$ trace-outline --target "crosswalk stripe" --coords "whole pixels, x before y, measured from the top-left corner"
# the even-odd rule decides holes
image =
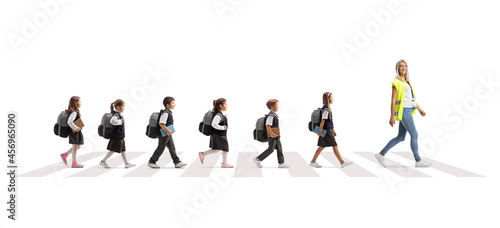
[[[424,159],[432,163],[430,167],[441,171],[458,177],[484,177],[484,176],[468,171],[440,162],[430,159],[426,158]],[[409,159],[413,159],[413,154],[408,152],[392,152],[395,154],[402,157]]]
[[[157,173],[162,168],[152,168],[148,166],[149,160],[147,162],[140,166],[139,166],[123,176],[124,177],[150,177]],[[163,167],[167,165],[172,162],[172,160],[169,154],[164,155],[166,156],[161,156],[159,160],[158,161],[158,166]],[[183,153],[181,152],[177,152],[177,155],[179,156]]]
[[[204,160],[204,164],[201,164],[198,157],[194,160],[190,166],[181,174],[181,177],[206,177],[210,176],[211,173],[221,154],[219,151],[218,153],[212,154],[205,156]]]
[[[319,176],[315,170],[310,166],[308,162],[305,161],[299,153],[295,152],[286,152],[288,153],[284,153],[285,159],[290,166],[288,169],[289,172],[292,177],[319,177]]]
[[[351,177],[377,177],[376,175],[363,168],[354,162],[350,165],[349,166],[344,168],[340,168],[340,170],[348,176]],[[338,162],[336,158],[333,153],[329,152],[325,152],[321,153],[322,156],[323,157],[331,163],[334,164]],[[344,160],[350,160],[344,156],[343,155]]]
[[[257,156],[258,156],[258,152],[239,152],[238,155],[237,162],[235,166],[234,178],[235,177],[262,177],[262,169],[257,167],[253,161],[252,159]]]
[[[430,176],[426,174],[399,163],[385,157],[386,169],[404,177],[430,177]],[[379,162],[377,160],[374,155],[376,154],[372,152],[353,152],[380,166]]]
[[[80,172],[74,174],[69,177],[96,177],[101,175],[113,169],[111,168],[104,168],[98,164],[88,168],[87,168]],[[110,167],[115,167],[119,165],[123,165],[123,161],[121,155],[117,154],[114,158],[109,159],[107,162]],[[127,154],[127,161],[128,159],[130,161],[139,156],[146,153],[144,152],[126,152]]]
[[[59,171],[64,169],[71,168],[71,163],[70,159],[71,155],[69,155],[68,158],[68,165],[66,165],[61,161],[57,163],[28,172],[20,175],[19,177],[42,177]],[[91,153],[83,154],[77,157],[77,161],[80,163],[83,163],[87,161],[103,155],[106,153],[104,152],[89,152]]]

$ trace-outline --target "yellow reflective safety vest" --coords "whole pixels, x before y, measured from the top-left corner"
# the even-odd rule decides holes
[[[396,121],[401,121],[403,116],[404,101],[406,85],[403,81],[396,77],[392,83],[392,87],[393,86],[396,88],[397,92],[394,115]],[[412,89],[413,97],[415,97],[415,94],[413,86]],[[416,108],[412,113],[412,115],[416,115]]]

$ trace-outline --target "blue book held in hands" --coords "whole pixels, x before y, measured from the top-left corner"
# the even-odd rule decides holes
[[[165,127],[168,127],[166,128],[173,132],[175,132],[174,126],[172,125],[170,125]],[[164,137],[168,135],[166,131],[161,128],[160,129],[161,133],[163,137]]]
[[[315,132],[317,134],[319,131],[319,126],[316,126],[314,130],[314,134]],[[326,135],[327,131],[328,130],[322,129],[322,133],[323,137]]]

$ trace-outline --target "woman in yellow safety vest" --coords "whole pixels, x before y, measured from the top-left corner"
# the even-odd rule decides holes
[[[404,141],[407,132],[409,132],[411,137],[411,148],[416,162],[415,167],[427,167],[431,165],[431,163],[421,159],[418,152],[418,134],[414,123],[413,116],[416,112],[417,109],[422,116],[426,115],[424,110],[415,102],[415,92],[410,82],[407,63],[405,60],[399,60],[396,65],[396,76],[392,84],[391,114],[390,121],[391,128],[395,123],[395,121],[400,121],[399,126],[399,131],[398,136],[390,140],[387,145],[383,148],[381,152],[376,154],[375,156],[379,162],[383,167],[386,167],[384,156],[390,149],[400,142]]]

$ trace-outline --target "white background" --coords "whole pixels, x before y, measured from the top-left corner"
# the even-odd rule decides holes
[[[181,178],[182,170],[162,170],[152,178],[122,179],[129,170],[115,169],[97,178],[67,178],[78,171],[69,169],[41,178],[19,178],[18,221],[12,222],[2,213],[0,227],[26,227],[42,224],[53,227],[170,226],[178,227],[223,226],[255,227],[260,226],[315,226],[376,227],[499,226],[494,216],[499,203],[498,166],[499,89],[500,73],[498,69],[500,44],[498,4],[493,1],[348,1],[121,1],[71,1],[57,4],[49,17],[40,4],[49,1],[0,1],[0,36],[1,114],[16,110],[19,122],[19,173],[25,173],[60,161],[59,154],[70,148],[66,140],[53,135],[52,128],[58,114],[66,108],[70,96],[77,95],[82,98],[82,118],[85,123],[86,145],[78,152],[105,151],[107,140],[95,136],[100,119],[114,99],[121,98],[128,104],[125,112],[127,151],[147,153],[131,162],[143,165],[154,151],[157,142],[143,135],[150,113],[161,109],[164,96],[174,96],[178,107],[174,110],[176,131],[174,138],[181,160],[189,164],[197,161],[197,152],[208,149],[208,138],[197,131],[198,124],[215,99],[222,97],[228,99],[230,162],[236,164],[238,151],[263,151],[267,145],[254,142],[250,137],[257,119],[268,111],[264,103],[271,98],[280,99],[283,148],[285,152],[299,152],[306,161],[310,160],[316,148],[317,137],[306,129],[312,110],[320,106],[322,93],[328,91],[334,94],[333,115],[340,153],[379,176],[375,178],[350,178],[336,169],[317,169],[320,178],[291,178],[285,170],[273,169],[277,164],[274,153],[264,163],[263,178],[232,178],[207,204],[187,220],[180,214],[181,205],[191,205],[198,191],[215,183],[213,178]],[[427,113],[427,117],[414,116],[419,135],[421,155],[485,176],[481,178],[459,178],[430,169],[420,170],[433,178],[399,178],[391,182],[385,178],[388,171],[353,153],[357,151],[379,152],[397,132],[397,127],[389,127],[391,83],[395,74],[395,63],[402,58],[406,59],[418,102]],[[356,52],[347,58],[340,46],[347,44],[354,46],[360,31],[370,33]],[[149,80],[153,88],[144,88],[143,81],[148,78],[148,67],[162,73],[161,81]],[[396,146],[393,151],[410,151],[409,134],[406,141]],[[29,37],[23,36],[23,29],[35,20],[39,20]],[[2,196],[7,200],[7,175],[1,175]],[[24,43],[14,44],[10,40],[15,36],[24,37]],[[234,170],[215,169],[212,176],[226,172],[232,175]],[[373,14],[390,14],[380,23]],[[214,2],[229,8],[222,12],[214,7]],[[433,137],[436,131],[445,135],[443,141]],[[88,167],[96,165],[98,158],[84,164]],[[390,13],[389,4],[396,4],[396,12]],[[0,128],[6,129],[6,121],[1,121]],[[321,158],[317,162],[328,165],[327,161]],[[330,147],[322,153],[332,153]]]

